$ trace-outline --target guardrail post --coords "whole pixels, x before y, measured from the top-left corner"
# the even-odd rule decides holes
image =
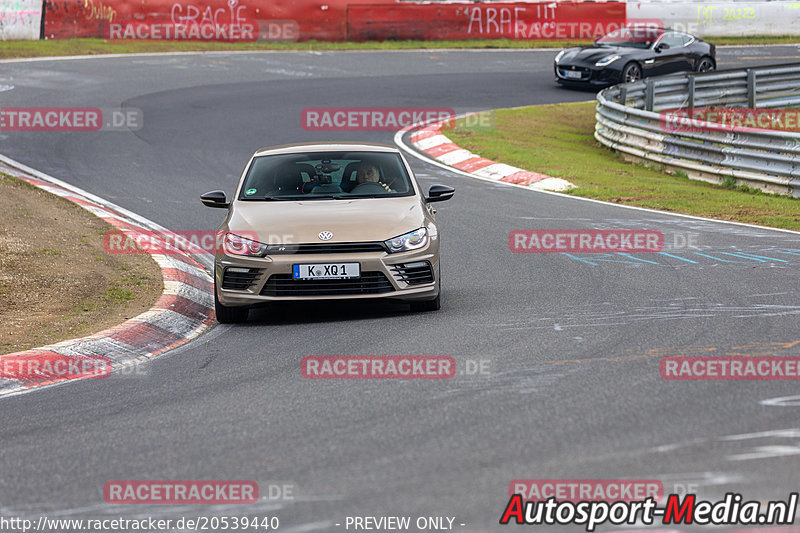
[[[653,111],[654,101],[654,83],[652,79],[647,79],[645,82],[645,107],[646,111]]]
[[[756,72],[751,69],[747,69],[747,94],[748,108],[752,109],[756,109]]]
[[[688,106],[689,111],[693,111],[694,107],[695,95],[695,77],[692,73],[688,77]]]
[[[627,99],[627,85],[623,83],[620,87],[618,95],[618,103],[624,106]]]

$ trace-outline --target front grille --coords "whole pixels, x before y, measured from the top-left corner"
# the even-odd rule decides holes
[[[268,245],[266,255],[288,254],[320,254],[343,253],[382,252],[388,252],[385,244],[381,242],[355,242],[351,243],[319,243],[297,244],[276,244]]]
[[[432,283],[434,280],[432,267],[429,261],[418,261],[418,262],[395,265],[391,267],[392,272],[399,280],[403,281],[409,285]]]
[[[261,272],[259,269],[251,268],[227,267],[223,275],[222,288],[232,290],[247,290],[260,278]]]
[[[573,66],[560,66],[556,68],[558,75],[561,79],[578,81],[583,80],[588,80],[591,76],[591,71],[589,68]],[[580,72],[580,77],[576,78],[568,77],[566,71]]]
[[[361,278],[328,280],[294,280],[291,274],[273,274],[267,281],[260,294],[266,296],[275,296],[279,297],[294,296],[358,295],[365,294],[375,294],[394,291],[393,286],[382,272],[362,272]]]

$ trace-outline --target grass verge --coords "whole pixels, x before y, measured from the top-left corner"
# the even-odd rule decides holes
[[[594,101],[569,104],[545,105],[495,111],[493,127],[476,128],[457,123],[454,129],[446,133],[455,143],[486,158],[565,179],[579,186],[569,194],[629,205],[719,219],[743,222],[788,229],[800,230],[800,199],[770,195],[749,189],[732,186],[718,186],[691,180],[684,173],[668,174],[656,166],[647,166],[628,163],[621,156],[599,144],[594,138]]]
[[[562,48],[571,46],[591,44],[591,41],[529,41],[506,39],[485,39],[442,41],[416,41],[321,42],[317,41],[291,42],[220,43],[210,42],[156,41],[111,41],[98,38],[25,41],[0,41],[0,58],[10,58],[135,53],[204,51],[267,51],[294,50],[298,51],[323,50],[391,50],[446,49]],[[771,36],[767,37],[731,37],[706,39],[718,45],[775,44],[791,44],[800,43],[800,36]]]
[[[136,254],[108,254],[103,247],[103,235],[113,228],[102,220],[74,204],[12,177],[0,173],[0,330],[0,354],[24,350],[96,332],[118,324],[149,309],[162,293],[161,270],[149,256]]]

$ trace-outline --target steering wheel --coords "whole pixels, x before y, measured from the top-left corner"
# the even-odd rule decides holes
[[[386,177],[385,175],[383,183],[385,183],[388,187],[394,191],[396,191],[396,187],[395,189],[394,184],[398,179],[398,176],[392,177]]]
[[[382,193],[386,193],[390,192],[384,186],[379,183],[375,182],[368,182],[359,184],[350,191],[350,194],[359,194]]]

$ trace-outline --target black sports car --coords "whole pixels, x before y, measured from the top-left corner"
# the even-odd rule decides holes
[[[689,34],[664,28],[651,28],[643,29],[623,27],[596,40],[594,45],[561,50],[555,57],[554,68],[556,81],[564,86],[603,87],[623,82],[635,81],[644,77],[668,74],[681,71],[694,71],[703,72],[716,70],[715,46]]]

